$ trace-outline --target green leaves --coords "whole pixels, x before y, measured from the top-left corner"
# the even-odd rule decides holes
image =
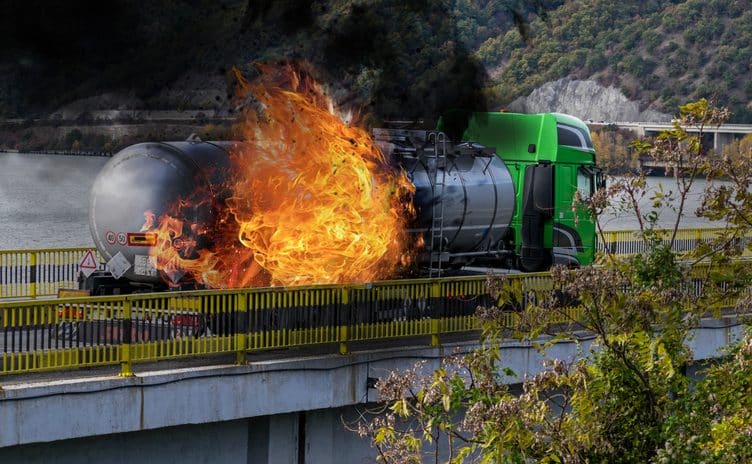
[[[394,438],[394,432],[391,428],[387,427],[379,427],[377,432],[373,439],[374,443],[378,445],[384,444],[387,440],[387,438]]]
[[[397,413],[400,417],[408,417],[410,413],[407,402],[407,400],[403,398],[403,399],[396,401],[390,408],[393,412]]]

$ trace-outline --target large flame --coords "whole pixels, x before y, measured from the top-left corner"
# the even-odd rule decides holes
[[[216,193],[197,192],[190,198],[180,200],[169,213],[160,217],[158,227],[148,229],[157,233],[157,244],[150,252],[156,267],[174,283],[187,273],[197,282],[216,288],[271,285],[363,282],[387,278],[408,261],[406,224],[414,215],[411,200],[414,188],[404,173],[390,166],[366,130],[344,123],[337,115],[330,100],[308,74],[287,65],[279,68],[261,67],[262,77],[250,83],[237,73],[240,98],[251,102],[232,131],[241,142],[230,150],[232,171],[229,175],[228,198],[219,202]],[[146,212],[146,223],[154,223],[153,213]]]

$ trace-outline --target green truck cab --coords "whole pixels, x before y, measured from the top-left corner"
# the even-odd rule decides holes
[[[520,114],[501,112],[473,112],[455,111],[447,114],[439,122],[438,129],[447,132],[452,139],[474,142],[493,149],[510,171],[515,186],[515,209],[510,226],[513,233],[509,238],[509,246],[515,249],[516,267],[529,272],[547,270],[553,263],[573,267],[592,264],[597,246],[595,220],[583,206],[576,204],[575,198],[588,199],[602,183],[600,172],[596,166],[595,152],[588,127],[579,119],[568,115],[555,113],[535,114]]]

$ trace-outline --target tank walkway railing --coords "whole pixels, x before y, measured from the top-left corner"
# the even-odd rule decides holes
[[[446,334],[478,331],[480,324],[474,313],[479,305],[496,305],[488,289],[486,276],[388,281],[362,285],[327,285],[304,287],[155,293],[114,296],[19,301],[0,303],[0,375],[111,365],[120,366],[120,375],[132,375],[135,364],[229,353],[241,364],[254,352],[329,344],[345,354],[358,342],[382,341],[393,346],[395,338],[415,337],[414,341],[437,346]],[[517,310],[542,297],[541,292],[553,289],[549,273],[506,275],[517,301]],[[563,318],[550,323],[571,322],[579,317],[579,309],[573,306]],[[734,308],[736,301],[729,300],[707,309],[719,314],[721,308]],[[506,310],[502,315],[511,327],[520,313]],[[704,294],[702,279],[691,283],[697,296]]]
[[[0,251],[0,301],[6,301],[10,299],[32,299],[40,297],[52,297],[57,295],[60,289],[77,288],[79,271],[78,263],[88,251],[92,250],[100,263],[103,259],[94,248],[65,248],[63,249],[45,249]],[[645,243],[638,237],[635,231],[605,231],[605,241],[599,241],[599,251],[617,254],[629,254],[640,253],[646,249]],[[719,228],[680,229],[674,244],[675,251],[685,251],[693,249],[698,242],[711,240],[723,229]],[[668,240],[668,233],[664,233],[666,240]],[[752,232],[748,238],[752,240]]]

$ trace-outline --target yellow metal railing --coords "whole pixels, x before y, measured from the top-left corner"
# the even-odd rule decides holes
[[[638,231],[630,230],[618,230],[614,231],[605,231],[602,238],[599,235],[599,241],[598,245],[599,251],[622,255],[635,254],[646,251],[648,245],[638,236]],[[672,249],[675,251],[689,251],[695,248],[701,242],[708,242],[716,238],[727,229],[721,228],[691,228],[687,229],[679,229],[675,238]],[[663,229],[655,231],[666,245],[671,238],[671,231],[666,229]],[[741,239],[745,244],[752,240],[752,231],[750,231]]]
[[[439,344],[442,335],[477,330],[480,324],[474,316],[476,307],[496,304],[487,287],[487,276],[378,282],[365,285],[327,285],[306,287],[177,292],[17,301],[0,303],[0,375],[118,364],[122,376],[133,375],[133,364],[224,353],[234,355],[242,364],[248,352],[322,344],[339,344],[340,352],[347,353],[351,343],[405,337],[427,337],[433,345]],[[548,273],[505,275],[522,307],[537,300],[539,293],[554,287]],[[708,269],[701,264],[695,270],[698,278],[691,283],[693,292],[699,296],[705,293],[701,278]],[[565,320],[551,322],[570,322],[578,317],[579,308],[572,308]],[[520,313],[504,313],[511,326]],[[730,308],[734,300],[717,303]]]
[[[456,279],[422,280],[382,282],[366,285],[247,289],[228,291],[202,291],[17,301],[0,303],[0,374],[6,374],[107,365],[121,365],[121,375],[131,375],[134,363],[234,352],[241,363],[248,352],[320,344],[339,344],[344,353],[352,342],[425,335],[436,345],[441,334],[476,329],[477,324],[472,315],[480,302],[490,302],[485,289],[485,276]]]
[[[0,294],[3,298],[25,300],[0,302],[0,375],[91,366],[120,365],[121,375],[131,375],[134,363],[234,352],[237,362],[243,362],[248,352],[320,344],[339,344],[340,352],[346,353],[351,343],[400,337],[430,337],[430,344],[438,345],[443,334],[477,330],[479,325],[473,313],[479,305],[495,304],[487,289],[485,276],[379,282],[365,285],[322,286],[183,292],[83,298],[28,299],[44,295],[54,295],[59,288],[75,287],[79,261],[89,249],[0,252]],[[538,293],[553,288],[548,273],[507,275],[521,306],[537,300]],[[631,232],[616,232],[610,242],[620,253],[639,252],[621,245],[634,240]],[[708,240],[717,230],[697,229],[680,233],[679,240]],[[705,293],[701,279],[696,279],[694,291],[698,296]],[[717,302],[712,310],[733,306],[735,301]],[[702,273],[704,268],[698,266],[695,272]],[[518,316],[508,313],[510,320]]]
[[[102,261],[101,256],[92,248],[65,248],[58,249],[16,250],[0,251],[0,300],[7,299],[33,298],[55,296],[60,288],[76,288],[79,274],[79,262],[86,252],[93,251],[98,261]],[[620,254],[631,254],[643,252],[647,247],[634,231],[606,231],[603,237],[599,237],[599,251]],[[680,229],[673,247],[678,251],[691,250],[698,242],[712,240],[724,229],[718,228]],[[663,231],[662,235],[668,240],[668,231]],[[752,239],[751,232],[744,240]]]
[[[34,298],[44,296],[55,296],[60,288],[78,288],[79,262],[88,251],[92,251],[100,262],[101,258],[94,248],[65,248],[61,249],[10,250],[0,251],[0,299],[19,298]]]

